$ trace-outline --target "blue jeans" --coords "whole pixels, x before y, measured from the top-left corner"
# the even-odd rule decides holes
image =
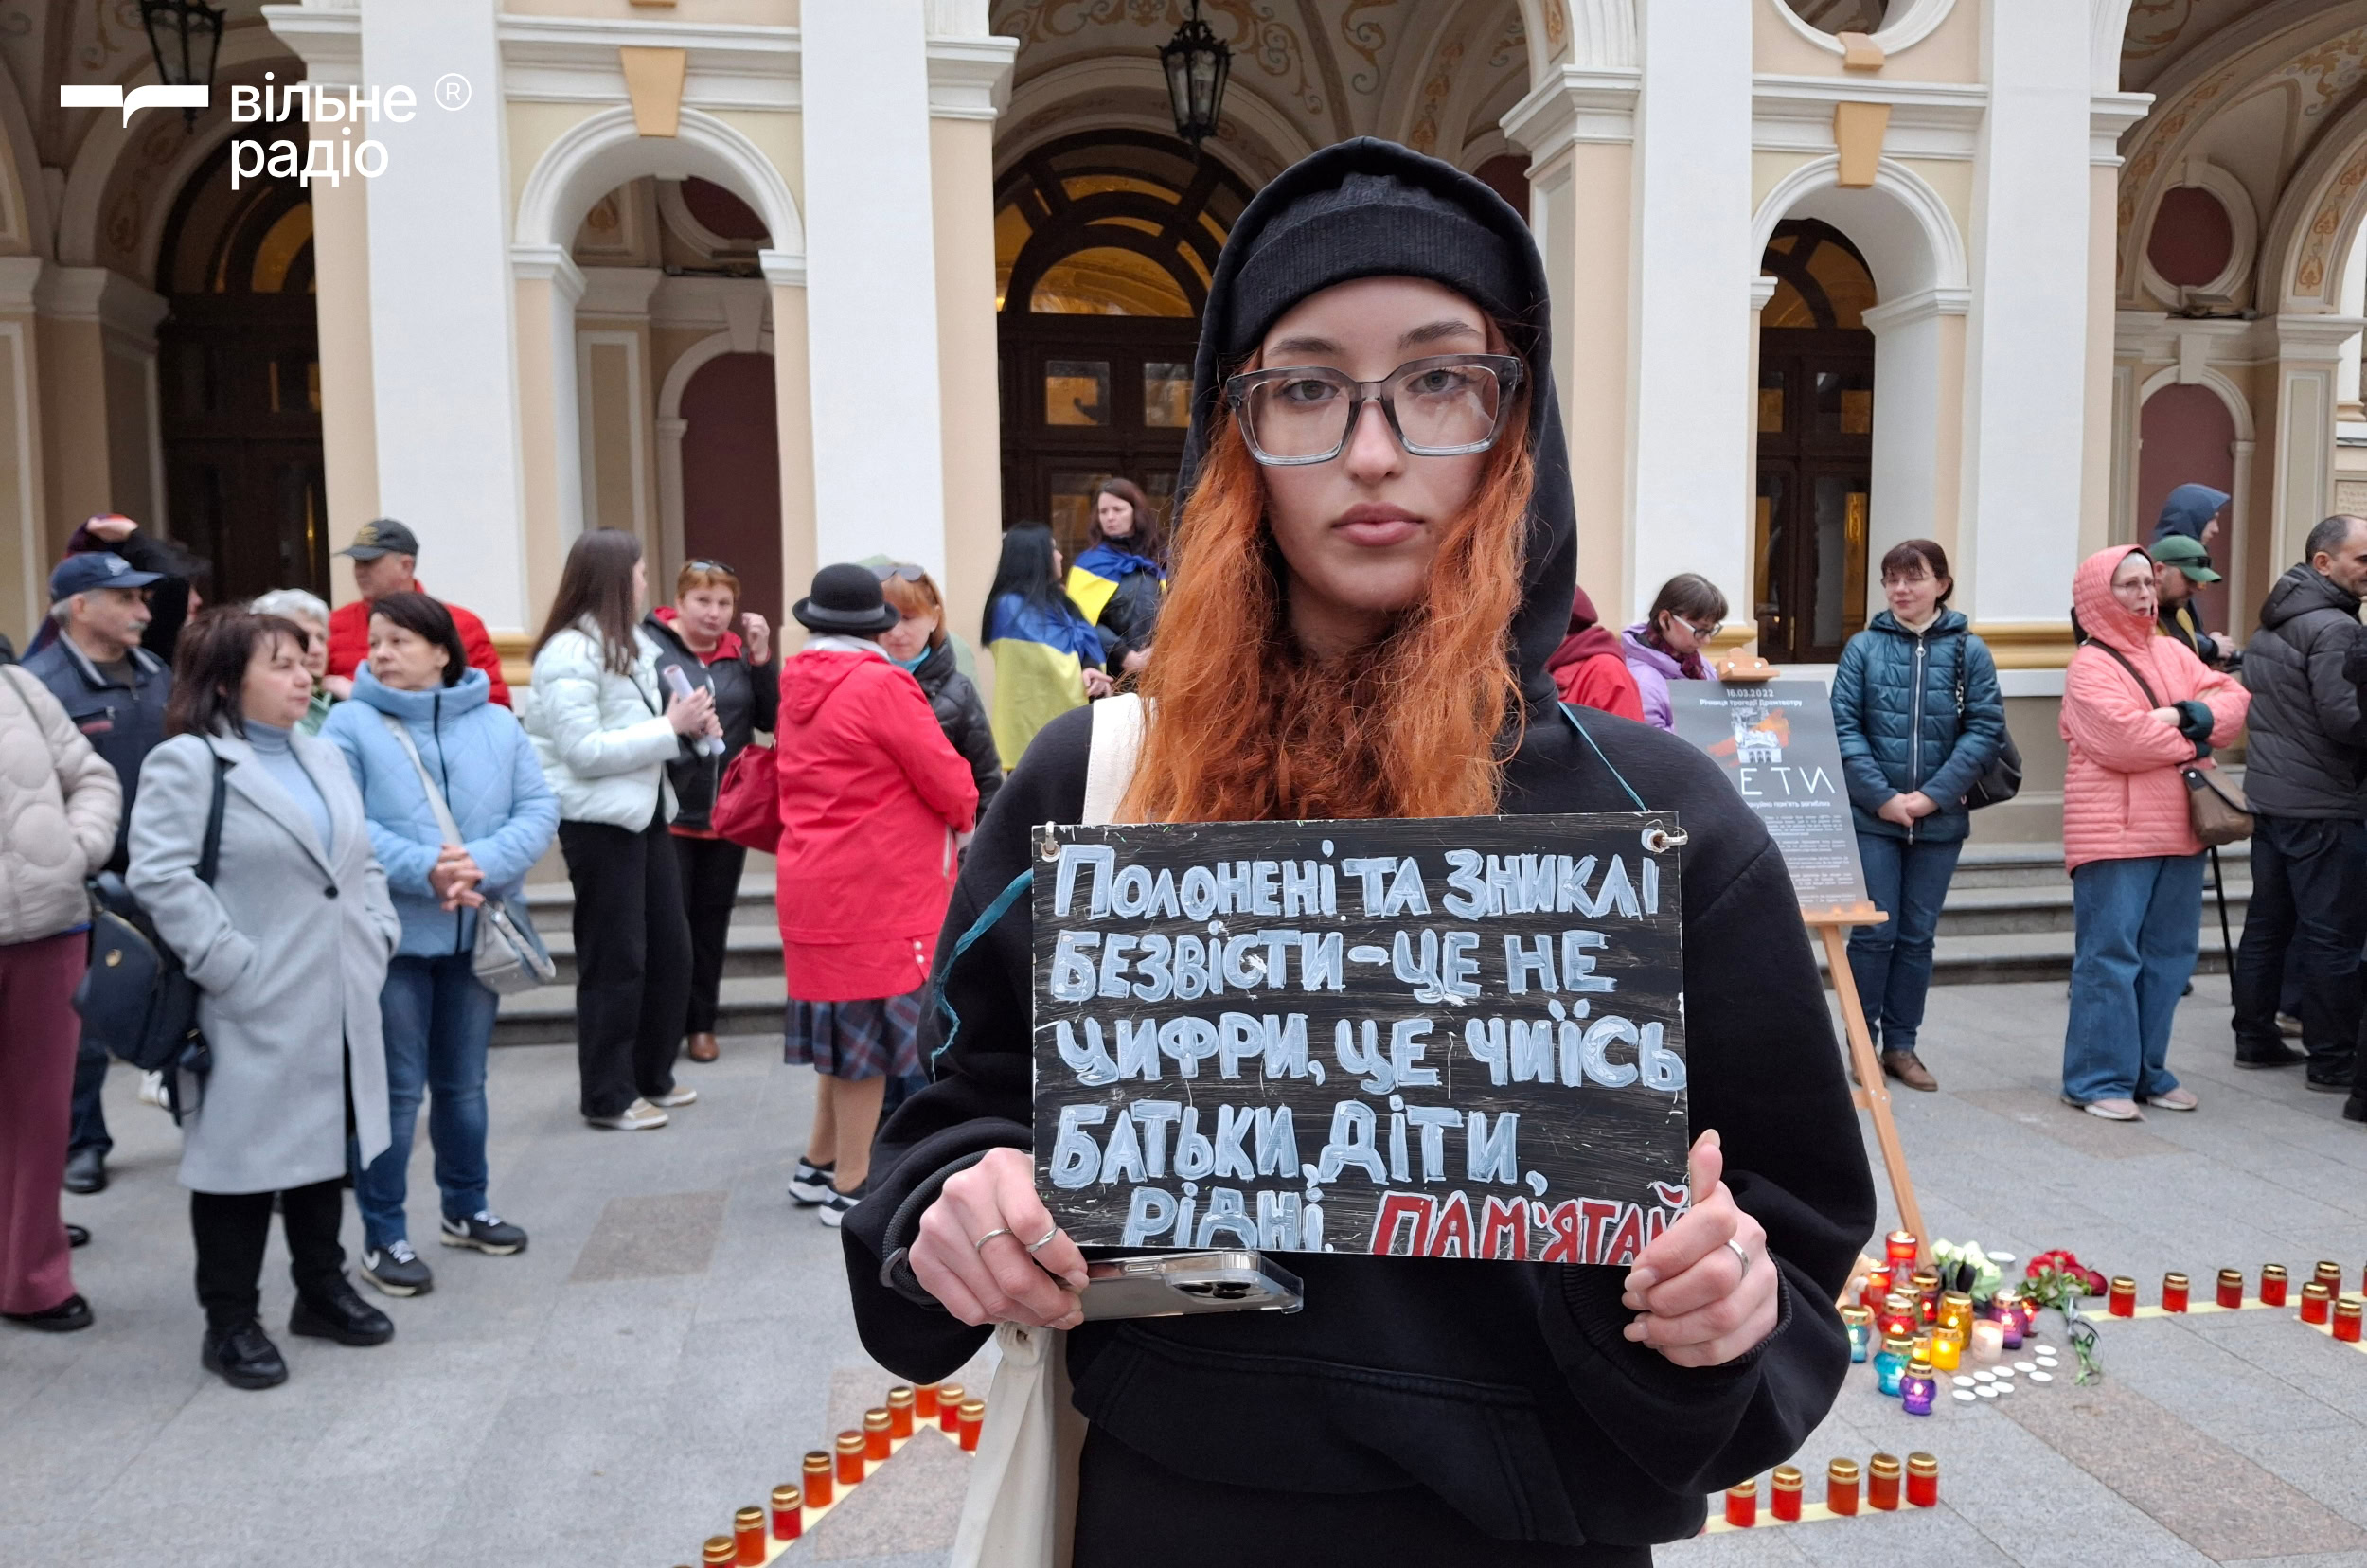
[[[1882,925],[1854,927],[1848,944],[1849,962],[1865,1019],[1878,1049],[1885,1052],[1914,1051],[1932,973],[1936,929],[1945,897],[1962,848],[1962,840],[1911,842],[1879,834],[1859,833],[1858,844],[1869,898],[1891,918]]]
[[[2152,1097],[2179,1087],[2164,1062],[2175,1009],[2197,963],[2205,855],[2087,862],[2073,872],[2075,945],[2063,1066],[2064,1094],[2082,1104],[2099,1099]]]
[[[382,1247],[407,1235],[407,1170],[422,1091],[432,1092],[429,1132],[444,1218],[461,1220],[488,1207],[486,1076],[489,1045],[499,998],[472,976],[472,953],[461,953],[434,958],[397,956],[391,961],[380,1001],[387,1067],[390,1146],[356,1176],[355,1190],[367,1247]]]

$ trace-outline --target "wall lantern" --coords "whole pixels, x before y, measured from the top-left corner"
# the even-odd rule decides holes
[[[138,0],[138,9],[155,59],[161,82],[169,85],[211,85],[225,16],[224,10],[203,0]],[[193,130],[198,110],[185,107],[185,123]]]
[[[1160,52],[1178,135],[1197,150],[1204,139],[1217,134],[1229,70],[1231,51],[1201,18],[1200,0],[1192,0],[1191,15]]]

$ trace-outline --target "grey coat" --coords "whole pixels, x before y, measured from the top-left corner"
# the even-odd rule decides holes
[[[379,996],[401,931],[349,771],[335,744],[297,733],[291,745],[330,810],[333,846],[324,855],[309,813],[270,775],[242,739],[183,735],[159,744],[144,762],[131,829],[128,882],[202,989],[200,1024],[212,1051],[212,1072],[200,1108],[185,1121],[181,1183],[194,1190],[226,1194],[278,1190],[335,1178],[347,1170],[346,1085],[349,1078],[356,1134],[365,1165],[389,1144],[386,1076]],[[196,875],[210,801],[214,755],[229,761],[218,878],[209,888]]]

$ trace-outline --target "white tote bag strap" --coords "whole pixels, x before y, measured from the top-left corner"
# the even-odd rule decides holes
[[[1144,737],[1145,712],[1142,697],[1130,693],[1104,698],[1091,704],[1092,724],[1082,825],[1104,825],[1112,823],[1137,766]]]
[[[1067,1568],[1072,1559],[1079,1453],[1086,1424],[1074,1411],[1065,1366],[1065,1334],[1006,1322],[996,1328],[999,1360],[987,1399],[986,1416],[948,1568]]]
[[[445,843],[456,846],[466,843],[436,783],[426,768],[422,757],[402,722],[393,715],[381,710],[379,716],[407,756],[417,771]]]

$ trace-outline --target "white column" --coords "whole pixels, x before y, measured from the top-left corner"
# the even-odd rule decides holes
[[[1964,291],[1931,289],[1864,312],[1863,320],[1876,338],[1876,367],[1868,557],[1878,562],[1888,549],[1908,539],[1939,537],[1940,475],[1942,316],[1965,312]]]
[[[1747,620],[1752,600],[1749,551],[1752,405],[1749,279],[1759,271],[1752,244],[1752,37],[1756,7],[1748,0],[1652,0],[1637,16],[1643,81],[1636,116],[1630,381],[1635,407],[1628,509],[1634,553],[1629,574],[1638,602],[1646,602],[1666,577],[1691,570],[1709,576],[1725,591],[1736,619]]]
[[[1984,66],[1991,93],[1976,157],[1971,265],[1974,294],[1967,329],[1958,603],[1981,622],[2061,622],[2079,552],[2084,461],[2091,173],[2091,97],[2087,51],[2063,46],[2059,0],[1987,0],[1984,13]]]
[[[2344,347],[2357,342],[2363,322],[2357,316],[2281,315],[2276,318],[2277,345],[2274,450],[2271,574],[2300,558],[2308,530],[2332,510],[2338,383]]]
[[[816,558],[822,565],[883,553],[943,574],[945,515],[928,64],[922,0],[805,0],[801,19],[809,363],[810,366]]]
[[[509,199],[495,0],[406,0],[365,7],[362,23],[364,80],[379,88],[409,86],[419,103],[408,123],[364,123],[387,149],[386,170],[367,187],[371,333],[380,505],[419,535],[422,579],[473,610],[497,633],[529,626],[508,235]],[[440,107],[433,89],[448,74],[465,79],[471,95],[461,109]]]

